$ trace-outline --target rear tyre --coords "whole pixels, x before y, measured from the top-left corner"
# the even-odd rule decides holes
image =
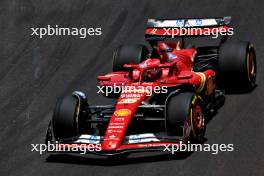
[[[248,42],[236,42],[232,43],[225,43],[221,45],[219,49],[218,72],[219,77],[220,81],[220,86],[223,86],[224,89],[228,91],[248,91],[255,87],[256,81],[256,75],[257,71],[256,58],[255,50],[252,44]]]
[[[125,64],[138,64],[144,60],[146,60],[145,59],[149,53],[149,51],[147,47],[143,45],[139,44],[135,45],[122,45],[114,52],[113,57],[113,71],[126,71],[126,69],[122,66]]]
[[[165,121],[166,129],[168,135],[179,136],[183,136],[184,138],[185,139],[190,140],[193,142],[199,142],[203,141],[206,128],[205,120],[203,111],[203,107],[202,100],[199,96],[194,93],[184,92],[186,93],[181,93],[177,95],[173,96],[169,98],[166,104],[165,116],[166,122]]]
[[[61,99],[60,98],[56,104],[52,120],[52,123],[53,133],[56,140],[66,138],[70,138],[78,135],[78,119],[80,111],[80,107],[78,101],[78,99],[72,96],[68,96]]]

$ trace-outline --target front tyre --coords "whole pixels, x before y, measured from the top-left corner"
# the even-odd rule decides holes
[[[168,135],[177,136],[183,136],[185,140],[190,140],[193,142],[201,142],[203,141],[206,128],[205,120],[203,110],[203,105],[202,100],[199,96],[194,93],[186,92],[177,95],[173,95],[169,97],[166,103],[165,117],[166,121],[165,124]]]
[[[65,138],[70,138],[78,135],[78,118],[80,114],[80,106],[77,98],[72,96],[67,96],[63,98],[62,98],[57,101],[52,120],[52,124],[53,132],[55,139],[57,140]]]

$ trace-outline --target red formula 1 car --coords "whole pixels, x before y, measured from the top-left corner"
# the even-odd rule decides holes
[[[230,17],[223,17],[219,18],[188,19],[166,20],[148,20],[146,38],[151,47],[152,53],[144,45],[120,46],[113,54],[113,72],[102,76],[98,76],[100,92],[108,97],[117,99],[116,104],[95,106],[89,105],[86,95],[76,90],[72,95],[59,99],[56,105],[53,117],[47,131],[46,142],[56,144],[60,147],[66,147],[71,154],[80,150],[70,150],[74,146],[88,147],[88,145],[95,145],[95,150],[86,152],[104,155],[111,155],[131,152],[164,150],[164,146],[175,145],[182,143],[203,141],[206,128],[206,122],[224,101],[224,91],[247,92],[255,86],[256,76],[256,60],[255,51],[252,44],[248,42],[227,42],[227,35],[221,37],[220,45],[212,46],[206,46],[196,47],[192,45],[185,46],[187,38],[192,37],[200,38],[206,35],[213,35],[217,31],[230,31]],[[179,33],[184,27],[189,30],[185,35]],[[179,41],[167,41],[172,38]],[[192,33],[194,29],[197,33]]]

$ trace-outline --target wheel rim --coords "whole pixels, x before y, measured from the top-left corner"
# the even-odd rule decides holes
[[[254,80],[256,73],[255,64],[254,55],[253,51],[249,51],[247,54],[247,69],[248,77],[249,81],[254,81]]]
[[[192,129],[194,137],[196,137],[200,135],[204,130],[204,118],[201,106],[197,104],[192,108],[191,116],[192,115],[191,119],[192,121]]]
[[[193,110],[193,122],[194,128],[199,130],[202,129],[203,129],[203,115],[201,106],[197,105],[196,105]]]

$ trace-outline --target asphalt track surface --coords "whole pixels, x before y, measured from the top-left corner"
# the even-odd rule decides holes
[[[263,152],[264,142],[264,108],[263,104],[264,94],[264,61],[263,33],[264,27],[264,1],[223,0],[219,1],[203,0],[192,0],[179,1],[175,0],[149,1],[125,1],[81,0],[77,1],[63,0],[36,0],[32,1],[18,0],[2,0],[0,4],[0,155],[0,176],[15,175],[96,175],[100,176],[121,175],[202,175],[206,176],[213,175],[264,175],[264,156]],[[35,152],[31,152],[31,143],[42,143],[45,135],[46,128],[50,119],[57,97],[68,94],[75,90],[82,90],[88,93],[91,104],[107,104],[112,102],[96,94],[96,76],[110,71],[112,51],[119,45],[125,43],[144,43],[144,33],[146,18],[193,17],[220,16],[232,15],[235,31],[234,40],[249,40],[254,43],[257,52],[258,66],[257,88],[249,94],[227,95],[225,104],[208,125],[206,136],[208,143],[233,143],[235,148],[234,152],[224,152],[214,155],[208,152],[196,152],[187,157],[155,156],[144,157],[140,156],[113,162],[105,159],[83,159],[67,157],[61,157],[46,163],[46,156],[40,156]],[[30,27],[40,27],[48,24],[66,26],[102,27],[103,35],[90,37],[83,40],[73,36],[67,37],[46,37],[42,39],[30,36]]]

